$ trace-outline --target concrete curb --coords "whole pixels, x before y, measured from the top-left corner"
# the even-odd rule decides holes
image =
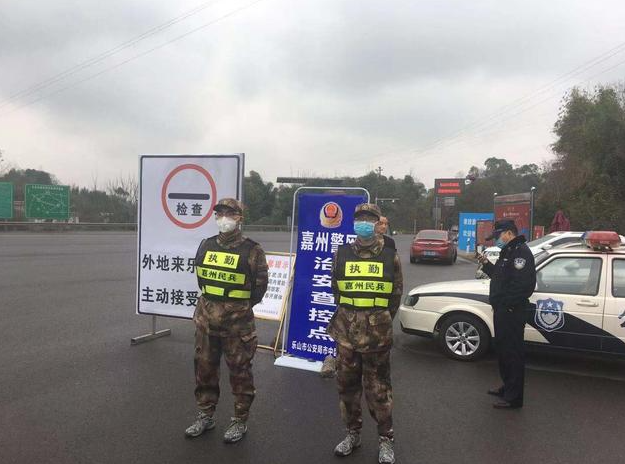
[[[460,251],[458,251],[458,257],[459,257],[467,261],[477,264],[477,260],[474,253],[468,253]]]

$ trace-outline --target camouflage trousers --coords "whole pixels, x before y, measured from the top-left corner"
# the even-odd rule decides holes
[[[365,398],[371,415],[377,423],[378,432],[379,436],[393,437],[392,418],[392,391],[390,369],[390,349],[378,352],[363,353],[351,350],[338,344],[337,367],[337,378],[340,406],[342,417],[347,429],[359,431],[362,427],[362,414],[361,401],[363,386],[365,393]]]
[[[257,338],[255,332],[242,336],[220,336],[208,335],[201,330],[196,330],[196,335],[194,363],[196,383],[195,394],[198,409],[205,412],[209,415],[213,415],[219,399],[220,361],[223,354],[230,373],[230,383],[234,400],[234,417],[247,420],[250,408],[255,396],[255,390],[252,369],[252,362],[257,346]]]

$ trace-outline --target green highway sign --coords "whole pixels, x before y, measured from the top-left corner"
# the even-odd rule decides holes
[[[0,219],[13,219],[13,183],[0,182]]]
[[[69,219],[69,186],[28,184],[25,187],[25,217],[31,219]]]

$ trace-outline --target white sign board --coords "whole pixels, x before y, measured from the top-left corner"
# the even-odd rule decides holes
[[[141,155],[140,160],[140,177],[138,250],[137,313],[185,318],[191,319],[200,293],[198,287],[194,264],[195,253],[202,239],[218,234],[213,213],[213,209],[218,199],[226,197],[241,199],[244,168],[244,154],[228,155]]]
[[[268,266],[268,287],[262,301],[253,308],[254,314],[256,318],[280,321],[284,310],[284,305],[288,295],[289,287],[289,283],[288,278],[289,274],[289,257],[288,253],[267,253],[266,258]]]

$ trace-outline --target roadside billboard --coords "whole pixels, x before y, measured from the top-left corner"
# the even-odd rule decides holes
[[[463,191],[465,184],[465,179],[461,178],[447,178],[443,179],[435,179],[435,197],[456,197],[461,195]]]
[[[506,219],[510,219],[514,221],[520,234],[524,235],[529,240],[531,240],[532,214],[532,193],[522,193],[518,194],[496,196],[494,200],[494,207],[495,221]]]
[[[486,248],[494,245],[494,240],[485,240],[492,233],[494,222],[493,220],[478,220],[476,226],[476,247],[481,247]]]
[[[13,219],[13,184],[5,182],[0,182],[0,219]]]
[[[460,212],[459,217],[458,250],[466,252],[474,252],[476,247],[477,229],[477,225],[479,221],[492,221],[495,214],[488,212],[472,213]],[[478,239],[477,243],[480,243]]]
[[[533,228],[533,233],[532,240],[534,240],[543,237],[545,234],[545,226],[539,225],[535,225]]]

